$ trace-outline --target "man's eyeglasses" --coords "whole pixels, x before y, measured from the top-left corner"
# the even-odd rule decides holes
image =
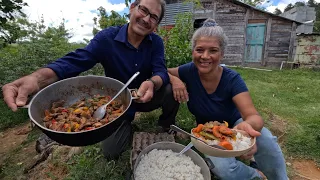
[[[145,17],[149,15],[150,15],[150,21],[155,24],[159,22],[159,19],[157,15],[153,14],[150,13],[148,9],[147,7],[146,9],[146,7],[142,5],[138,5],[138,12]]]

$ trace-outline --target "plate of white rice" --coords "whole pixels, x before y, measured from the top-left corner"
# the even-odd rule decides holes
[[[134,168],[134,180],[210,180],[211,178],[210,172],[208,167],[202,158],[194,150],[190,149],[182,155],[177,155],[185,146],[177,143],[167,142],[158,142],[147,147],[140,153],[136,161]]]

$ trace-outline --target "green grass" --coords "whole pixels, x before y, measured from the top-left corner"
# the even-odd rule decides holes
[[[268,126],[270,119],[270,114],[275,115],[287,122],[287,131],[282,144],[286,156],[301,157],[315,160],[320,163],[320,130],[320,100],[320,76],[319,72],[307,70],[288,70],[280,71],[276,70],[269,72],[238,68],[233,68],[239,72],[245,81],[249,89],[255,105],[258,110],[262,115]],[[85,152],[74,157],[68,164],[69,172],[67,179],[124,179],[127,172],[130,167],[130,154],[129,150],[124,153],[119,160],[112,161],[108,161],[102,157],[99,144],[84,148]],[[21,110],[17,113],[12,113],[5,105],[2,100],[0,103],[0,130],[7,128],[25,121],[28,118],[25,110]],[[135,130],[140,131],[144,131],[155,132],[158,117],[161,111],[157,110],[149,113],[143,113],[135,124]],[[177,115],[177,124],[184,129],[188,131],[195,126],[195,119],[188,110],[186,104],[182,104]],[[184,144],[189,143],[186,141],[178,142]]]
[[[314,159],[319,163],[320,161],[320,120],[319,122],[320,114],[320,73],[309,70],[296,70],[274,71],[270,72],[242,69],[238,68],[237,71],[241,74],[248,86],[255,105],[260,112],[271,112],[276,115],[287,121],[288,125],[288,133],[284,142],[284,146],[288,154],[287,155],[297,156]]]
[[[102,157],[101,149],[98,144],[86,148],[86,149],[82,154],[74,156],[72,161],[68,163],[70,172],[66,179],[69,180],[75,180],[98,179],[104,179],[117,180],[124,179],[127,173],[130,169],[130,154],[129,150],[125,151],[122,155],[118,160],[114,160],[108,161]]]
[[[1,98],[0,103],[0,131],[2,131],[6,129],[27,121],[28,119],[28,114],[27,109],[20,109],[16,112],[12,112],[6,105],[4,101]]]

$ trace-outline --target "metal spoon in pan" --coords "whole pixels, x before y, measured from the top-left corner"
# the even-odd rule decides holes
[[[170,128],[175,131],[183,133],[202,142],[203,142],[208,145],[219,149],[225,150],[227,149],[223,147],[218,145],[210,145],[205,141],[189,133],[174,125],[170,125]]]
[[[106,111],[106,107],[121,94],[122,91],[127,88],[130,83],[140,74],[140,72],[136,72],[127,82],[119,91],[107,104],[101,106],[94,112],[93,117],[94,119],[98,120],[102,119],[105,115]]]

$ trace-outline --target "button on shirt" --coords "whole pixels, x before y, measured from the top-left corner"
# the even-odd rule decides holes
[[[118,80],[124,83],[136,72],[139,70],[140,74],[129,86],[129,88],[139,88],[142,82],[151,77],[156,75],[160,76],[163,81],[163,85],[168,84],[169,80],[164,58],[164,46],[161,37],[153,33],[145,37],[137,49],[128,42],[127,31],[129,24],[121,26],[110,27],[99,32],[90,42],[85,48],[79,49],[69,53],[63,57],[47,65],[47,67],[53,70],[58,75],[59,79],[63,79],[76,76],[85,71],[90,69],[98,63],[101,63],[105,71],[105,75]]]

